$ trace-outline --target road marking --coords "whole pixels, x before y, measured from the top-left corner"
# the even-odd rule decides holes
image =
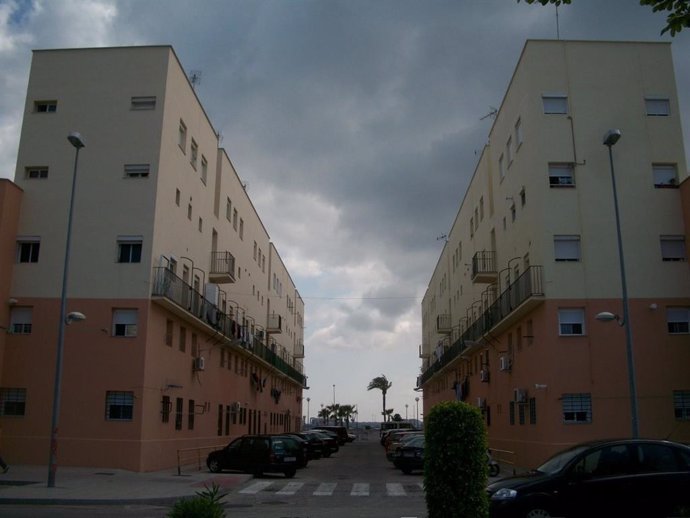
[[[271,481],[261,481],[253,484],[244,489],[240,490],[239,493],[244,494],[256,494],[272,485],[274,483]]]
[[[333,493],[338,483],[321,483],[312,495],[317,496],[331,496]]]
[[[388,496],[406,496],[406,492],[403,487],[402,483],[386,483],[386,490]]]
[[[420,482],[416,485],[420,486],[418,487],[423,490],[424,489],[423,482]]]
[[[355,483],[352,490],[350,494],[352,496],[369,496],[370,487],[370,483]]]
[[[290,482],[284,487],[279,491],[275,494],[282,495],[293,495],[304,486],[304,482]]]

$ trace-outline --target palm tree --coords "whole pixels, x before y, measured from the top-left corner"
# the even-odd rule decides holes
[[[388,390],[393,384],[387,380],[386,376],[382,374],[382,375],[371,380],[366,390],[378,389],[382,391],[383,406],[383,410],[382,414],[385,422],[386,420],[386,394]]]
[[[338,404],[332,404],[334,405],[329,405],[324,408],[328,412],[326,416],[326,420],[332,418],[334,422],[332,423],[336,426],[338,422],[340,405]]]
[[[318,416],[318,417],[322,419],[325,424],[326,420],[330,417],[330,411],[328,407],[324,407],[319,411]]]
[[[349,430],[349,422],[355,412],[356,414],[356,406],[352,405],[341,405],[338,411],[338,415],[341,421],[345,421],[345,425]]]

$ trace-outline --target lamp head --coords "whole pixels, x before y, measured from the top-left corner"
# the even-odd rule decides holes
[[[69,141],[75,148],[79,149],[85,147],[85,144],[83,139],[80,133],[76,132],[71,132],[67,137]]]
[[[604,137],[603,144],[606,146],[610,147],[616,144],[619,139],[620,139],[621,135],[621,131],[618,129],[611,129],[607,131]]]
[[[605,322],[616,320],[618,320],[618,316],[610,312],[599,312],[595,317],[597,320]]]
[[[65,319],[65,323],[69,325],[72,322],[78,321],[82,321],[86,319],[86,317],[83,313],[79,312],[71,312],[66,315]]]

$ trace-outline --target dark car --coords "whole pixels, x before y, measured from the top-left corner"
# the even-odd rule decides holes
[[[653,518],[670,516],[681,507],[690,505],[690,447],[669,441],[628,439],[590,442],[571,447],[553,456],[536,470],[525,474],[506,478],[490,484],[487,489],[490,499],[491,517],[532,517],[563,516],[567,517],[622,516]]]
[[[286,433],[284,434],[279,434],[273,435],[273,437],[282,438],[286,441],[286,448],[295,451],[297,459],[297,468],[303,468],[307,466],[309,459],[308,442],[307,440],[292,433]]]
[[[331,454],[339,451],[339,444],[337,438],[331,433],[324,431],[315,430],[311,430],[303,433],[314,435],[323,441],[323,449],[322,451],[323,457],[327,458],[331,456]]]
[[[236,439],[228,444],[225,448],[210,453],[207,458],[207,465],[210,471],[216,473],[225,469],[242,471],[252,473],[256,476],[260,476],[264,473],[282,473],[288,478],[292,478],[295,474],[298,467],[299,448],[294,441],[278,436],[256,435],[247,435]]]
[[[423,470],[424,466],[424,435],[415,436],[398,447],[395,452],[393,458],[393,462],[395,467],[402,470],[402,473],[409,474],[416,470]]]
[[[321,425],[315,429],[330,432],[336,434],[339,445],[342,446],[349,442],[348,432],[345,426],[339,426]]]
[[[306,442],[306,446],[307,458],[310,460],[320,459],[322,457],[324,445],[323,444],[323,440],[319,438],[315,435],[310,435],[306,433],[292,432],[285,435],[298,437]]]

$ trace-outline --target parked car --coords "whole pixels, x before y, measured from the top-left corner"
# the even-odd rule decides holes
[[[396,435],[390,438],[390,440],[386,446],[386,456],[387,460],[392,461],[397,449],[405,444],[410,440],[416,437],[423,436],[423,432],[403,432],[397,433],[396,431]]]
[[[307,433],[297,432],[293,432],[285,435],[295,436],[305,441],[306,443],[307,458],[310,460],[314,460],[322,458],[324,446],[323,440],[319,438],[315,435],[311,435]]]
[[[670,441],[627,439],[589,442],[577,445],[556,454],[534,471],[496,481],[488,486],[491,516],[530,517],[564,516],[569,517],[617,516],[664,517],[674,515],[674,511],[690,505],[690,447]]]
[[[257,477],[265,473],[283,473],[287,478],[291,478],[295,475],[298,465],[299,448],[296,443],[281,436],[255,435],[245,435],[230,442],[225,448],[211,452],[207,458],[207,466],[211,472],[217,473],[225,469],[241,471],[252,473]]]
[[[417,435],[412,437],[397,448],[394,454],[393,459],[394,466],[399,469],[405,474],[409,474],[416,470],[423,470],[424,464],[424,450],[425,440],[423,435]]]
[[[294,434],[286,433],[284,434],[277,434],[273,437],[280,437],[284,438],[290,449],[294,450],[297,454],[297,468],[303,468],[307,466],[309,459],[308,444],[307,440]],[[292,447],[288,445],[291,440],[293,442]]]
[[[335,433],[338,439],[339,445],[342,446],[349,442],[348,438],[348,434],[347,430],[345,426],[339,426],[321,425],[314,429]]]
[[[332,453],[335,453],[339,451],[339,445],[336,437],[332,434],[322,431],[314,430],[310,430],[307,432],[303,432],[306,434],[313,435],[323,441],[322,456],[326,458],[330,457]]]

